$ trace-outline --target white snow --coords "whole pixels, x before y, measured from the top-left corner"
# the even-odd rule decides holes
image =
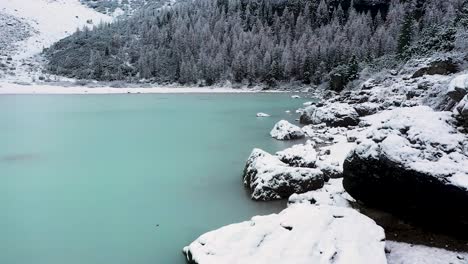
[[[299,99],[302,98],[298,95],[292,95],[291,98],[294,99]]]
[[[308,140],[306,144],[299,144],[292,147],[276,153],[280,160],[292,166],[297,167],[314,167],[317,159],[317,154],[315,150],[315,143]]]
[[[201,236],[188,246],[184,248],[184,252],[197,264],[243,264],[247,263],[264,264],[281,264],[285,263],[302,264],[318,263],[325,264],[348,264],[352,263],[361,264],[365,263],[380,264],[387,264],[384,250],[385,244],[385,235],[383,229],[376,225],[374,221],[352,209],[337,207],[297,204],[291,206],[280,213],[266,216],[257,216],[248,221],[223,227],[217,230],[209,232]]]
[[[310,101],[311,102],[306,102],[302,104],[305,106],[310,106],[314,103]]]
[[[321,171],[316,169],[291,167],[279,160],[278,157],[272,155],[260,149],[254,149],[249,157],[245,170],[246,174],[244,177],[244,184],[248,186],[252,191],[252,199],[259,200],[268,200],[284,198],[277,192],[280,188],[283,192],[285,188],[294,189],[290,194],[297,192],[303,192],[310,191],[312,187],[316,187],[312,189],[323,186],[323,175]]]
[[[331,103],[322,107],[310,106],[305,109],[305,112],[309,117],[312,124],[318,124],[322,123],[333,124],[337,124],[342,122],[346,119],[351,119],[355,123],[350,125],[356,125],[357,121],[359,120],[359,116],[355,109],[348,104],[342,103]]]
[[[318,190],[311,191],[301,194],[295,194],[291,195],[288,201],[289,204],[302,203],[312,204],[317,205],[326,205],[344,207],[351,207],[351,203],[356,202],[345,190],[343,186],[343,178],[339,179],[330,179],[329,182],[325,183],[324,187]]]
[[[262,112],[258,113],[255,115],[258,117],[270,117],[270,115],[265,113],[260,113]]]
[[[83,5],[77,0],[0,0],[0,12],[9,14],[29,23],[34,29],[30,37],[15,44],[15,51],[11,56],[15,67],[14,76],[7,76],[4,78],[13,81],[26,81],[30,82],[34,76],[38,74],[39,68],[36,57],[43,49],[68,36],[75,32],[77,28],[91,27],[102,22],[112,22],[112,17],[100,13]],[[93,21],[93,24],[88,24],[87,21]]]
[[[285,140],[296,139],[304,137],[304,133],[301,128],[297,126],[292,124],[285,120],[282,120],[275,124],[275,125],[273,129],[271,130],[270,135],[274,138],[275,138],[279,140]]]
[[[410,169],[438,177],[446,178],[451,184],[468,189],[468,157],[464,150],[464,144],[468,139],[466,135],[459,132],[450,123],[454,121],[450,112],[436,112],[426,106],[420,106],[409,108],[399,108],[382,112],[363,119],[370,127],[360,134],[360,143],[355,150],[361,156],[367,158],[377,158],[381,155]]]
[[[86,20],[92,20],[96,24],[102,22],[110,22],[112,18],[87,7],[83,5],[77,0],[57,0],[53,1],[49,0],[2,0],[0,3],[0,10],[14,16],[27,19],[38,32],[30,38],[24,43],[15,58],[25,58],[41,52],[44,47],[48,47],[57,41],[73,33],[77,28],[81,28],[88,25]]]
[[[462,74],[457,76],[450,82],[448,92],[454,91],[460,89],[458,90],[463,90],[467,92],[468,92],[468,74]]]
[[[414,245],[401,242],[387,241],[386,244],[386,249],[390,251],[387,255],[388,264],[464,264],[468,263],[468,252],[456,252],[438,248],[419,245]]]

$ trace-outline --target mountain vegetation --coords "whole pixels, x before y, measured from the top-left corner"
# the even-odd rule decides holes
[[[209,85],[226,81],[251,84],[260,83],[273,86],[280,82],[320,83],[329,79],[331,74],[340,75],[346,82],[356,77],[360,67],[371,64],[377,67],[389,67],[411,57],[466,48],[459,46],[468,41],[458,41],[467,36],[468,0],[407,0],[379,1],[327,0],[196,0],[179,3],[171,8],[160,8],[159,4],[148,4],[132,16],[109,24],[102,24],[91,30],[83,29],[60,41],[44,52],[49,61],[47,68],[52,73],[82,79],[139,81],[143,80],[162,83],[172,82]]]

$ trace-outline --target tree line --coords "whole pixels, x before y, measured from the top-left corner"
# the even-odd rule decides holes
[[[297,81],[307,84],[325,82],[331,72],[343,74],[349,79],[354,78],[358,65],[379,61],[385,64],[436,51],[449,51],[455,48],[456,38],[462,30],[467,8],[467,0],[406,0],[393,0],[386,4],[377,6],[357,4],[352,0],[196,0],[180,3],[171,8],[158,8],[148,5],[131,17],[108,24],[101,24],[91,30],[84,28],[44,51],[49,61],[47,69],[52,73],[82,79],[139,81],[144,80],[162,83],[173,82],[184,84],[212,84],[225,81],[241,83],[263,83],[272,86],[279,82]]]

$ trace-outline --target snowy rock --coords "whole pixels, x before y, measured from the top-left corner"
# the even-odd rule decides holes
[[[399,108],[374,115],[364,120],[370,126],[362,139],[357,139],[360,143],[350,154],[344,164],[344,187],[351,196],[369,205],[382,209],[438,227],[453,228],[457,227],[468,228],[468,211],[463,209],[468,202],[468,158],[465,148],[467,136],[460,133],[451,125],[454,121],[449,112],[435,112],[428,107],[420,106],[409,108]]]
[[[258,117],[270,117],[270,115],[265,113],[260,113],[262,112],[258,113],[255,115]]]
[[[302,98],[298,95],[292,95],[291,98],[294,99],[299,99]]]
[[[377,86],[377,84],[376,80],[371,78],[372,79],[369,79],[363,83],[361,85],[361,89],[364,90],[368,90],[373,88]]]
[[[380,109],[381,105],[377,103],[368,102],[364,102],[366,103],[357,104],[353,106],[356,111],[361,117],[371,115],[377,113]]]
[[[323,187],[324,183],[324,179],[323,174],[320,170],[308,168],[298,168],[290,167],[286,164],[280,161],[277,157],[259,149],[254,149],[247,161],[244,171],[244,184],[252,190],[252,199],[257,200],[272,200],[286,198],[295,193],[301,193],[317,189]]]
[[[304,203],[309,204],[320,205],[324,205],[344,207],[351,207],[351,203],[355,202],[353,198],[347,194],[344,188],[342,183],[342,179],[330,179],[330,181],[326,183],[323,188],[313,191],[308,192],[301,194],[292,194],[288,200],[288,204]]]
[[[354,210],[348,208],[299,204],[295,204],[277,214],[253,217],[250,221],[229,225],[202,235],[183,250],[189,262],[200,264],[243,264],[248,263],[263,264],[282,263],[309,264],[313,263],[330,264],[368,263],[377,264],[386,264],[385,247],[385,235],[383,229],[372,220]]]
[[[468,125],[468,95],[462,99],[456,107],[456,111],[457,117],[458,118],[466,125]]]
[[[434,75],[438,74],[443,75],[447,75],[452,73],[456,73],[459,69],[458,65],[453,59],[449,58],[443,58],[445,59],[440,59],[430,62],[427,66],[423,67],[418,70],[413,74],[412,78],[417,78],[421,77],[425,75]]]
[[[468,263],[468,252],[457,252],[451,251],[444,249],[404,243],[403,242],[387,241],[386,244],[386,249],[389,253],[387,255],[388,264],[458,264],[464,264]]]
[[[271,131],[270,134],[273,138],[275,138],[279,140],[289,140],[302,138],[305,136],[304,133],[301,128],[292,124],[285,120],[282,120],[277,123]]]
[[[343,127],[354,126],[359,123],[359,115],[353,107],[348,104],[342,103],[332,103],[322,107],[318,107],[312,106],[306,108],[304,112],[301,116],[300,121],[303,124],[317,124],[324,123],[328,126],[335,127]]]
[[[291,166],[296,167],[302,167],[315,168],[315,164],[317,160],[317,154],[314,148],[315,144],[311,141],[309,141],[305,144],[295,145],[292,147],[282,151],[275,153],[281,161]]]
[[[460,75],[455,78],[450,82],[449,87],[447,93],[448,96],[455,101],[458,102],[462,100],[464,96],[468,94],[468,74],[462,74],[464,75]]]

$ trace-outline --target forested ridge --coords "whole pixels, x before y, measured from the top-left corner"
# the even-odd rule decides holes
[[[178,4],[171,8],[158,9],[150,4],[130,18],[119,20],[111,24],[102,24],[92,30],[82,29],[44,51],[49,61],[48,70],[53,73],[82,79],[139,81],[143,79],[156,82],[176,82],[184,84],[202,83],[208,85],[225,81],[248,83],[263,83],[271,86],[279,82],[299,81],[306,84],[326,81],[330,73],[338,73],[348,80],[355,78],[360,65],[391,65],[410,57],[429,54],[436,51],[447,51],[464,48],[457,46],[457,39],[466,35],[468,5],[466,0],[449,0],[379,1],[369,4],[344,0],[197,0]]]

